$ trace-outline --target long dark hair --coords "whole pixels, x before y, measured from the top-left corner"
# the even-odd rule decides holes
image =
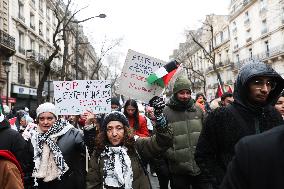
[[[128,114],[126,110],[129,105],[134,107],[136,109],[133,116],[134,118],[134,125],[133,129],[135,130],[139,130],[139,112],[138,105],[136,101],[132,99],[128,99],[130,100],[127,100],[124,106],[124,114],[129,120],[130,115]]]
[[[95,155],[98,157],[103,151],[105,147],[105,146],[110,145],[110,143],[107,136],[107,130],[104,130],[100,132],[95,139]],[[121,145],[123,145],[127,148],[130,153],[134,153],[135,151],[135,145],[134,147],[135,141],[134,136],[131,128],[129,128],[124,125],[124,137],[123,141]]]

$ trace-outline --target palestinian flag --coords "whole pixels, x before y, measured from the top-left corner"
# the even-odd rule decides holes
[[[152,74],[148,76],[147,81],[150,85],[151,84],[155,83],[164,88],[164,87],[168,85],[169,82],[173,76],[176,72],[180,64],[175,60],[174,60],[161,67],[153,73]]]

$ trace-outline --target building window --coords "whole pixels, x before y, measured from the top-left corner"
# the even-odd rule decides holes
[[[238,47],[238,38],[236,36],[234,39],[234,49],[237,49]]]
[[[260,0],[260,11],[262,11],[266,9],[267,7],[267,1],[265,0]]]
[[[39,35],[43,36],[43,24],[40,20],[39,23]]]
[[[51,21],[50,20],[50,7],[47,6],[46,9],[46,14],[47,20]]]
[[[35,69],[31,69],[30,72],[30,86],[35,87],[36,86],[35,73]]]
[[[43,72],[39,72],[39,76],[38,74],[39,78],[39,82],[40,81],[43,75]]]
[[[236,54],[236,62],[239,63],[240,61],[240,59],[239,54]]]
[[[44,13],[43,12],[43,1],[41,0],[39,0],[39,8],[40,12]]]
[[[35,20],[34,22],[35,18],[35,17],[33,13],[30,13],[30,26],[34,31],[35,29]]]
[[[284,7],[282,7],[282,11],[281,16],[282,14],[281,19],[282,24],[284,24]]]
[[[46,32],[46,38],[49,43],[50,41],[50,31],[47,27]]]
[[[30,39],[30,48],[31,50],[35,50],[35,41],[32,39]]]
[[[261,29],[262,27],[261,31],[261,34],[264,34],[268,32],[267,23],[266,19],[264,19],[263,21],[262,19],[262,24]]]
[[[18,18],[22,20],[24,22],[25,22],[24,11],[24,5],[21,3],[19,3],[19,8],[18,12],[19,10],[18,14]]]
[[[265,53],[267,57],[269,56],[269,52],[270,50],[269,46],[269,42],[267,41],[265,41]]]
[[[252,59],[253,57],[252,48],[249,48],[249,59]]]
[[[23,84],[25,84],[24,73],[24,64],[20,63],[18,63],[18,83]]]
[[[25,54],[25,50],[24,43],[25,45],[24,40],[24,33],[23,32],[19,32],[19,50],[18,48],[19,52],[19,53],[24,54]]]

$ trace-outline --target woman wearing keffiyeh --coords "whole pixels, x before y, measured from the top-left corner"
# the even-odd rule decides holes
[[[131,189],[150,189],[150,183],[147,177],[147,172],[143,167],[143,160],[148,160],[166,151],[172,144],[172,134],[170,130],[167,126],[167,122],[165,118],[159,110],[164,108],[164,103],[161,99],[156,97],[155,99],[151,101],[152,106],[156,109],[155,114],[157,118],[156,135],[149,137],[139,138],[135,141],[134,136],[129,127],[129,122],[123,113],[116,111],[111,112],[106,116],[102,125],[102,130],[97,137],[95,143],[95,150],[91,158],[89,171],[87,175],[87,188],[90,189],[116,188]]]
[[[84,168],[84,161],[85,147],[83,137],[79,131],[66,121],[62,119],[57,119],[55,107],[52,103],[43,103],[37,109],[37,115],[38,125],[36,131],[31,134],[31,140],[34,150],[34,161],[35,165],[32,176],[35,178],[35,183],[40,189],[51,188],[55,189],[59,188],[78,189],[84,187],[85,181],[84,177],[85,173]]]

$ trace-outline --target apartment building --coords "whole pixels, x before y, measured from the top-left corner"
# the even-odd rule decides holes
[[[243,64],[252,59],[259,59],[269,64],[284,77],[284,4],[284,0],[236,0],[231,2],[230,9],[230,24],[232,36],[231,35],[232,44],[231,48],[234,64],[235,62],[236,72]]]
[[[270,65],[279,73],[284,77],[284,0],[231,0],[228,16],[218,16],[214,15],[215,22],[213,22],[214,32],[213,39],[208,32],[200,35],[198,40],[209,50],[213,40],[214,51],[216,67],[220,74],[224,84],[224,90],[227,90],[229,86],[232,88],[240,67],[252,59],[257,60],[261,60]],[[203,68],[206,79],[206,93],[209,98],[210,99],[214,98],[218,87],[218,82],[216,72],[214,72],[211,64],[203,58],[204,54],[202,49],[194,51],[189,51],[189,59],[194,62],[193,66],[197,69]],[[184,51],[184,49],[179,49],[174,51],[173,57],[178,54],[179,51]],[[186,43],[193,45],[194,44],[189,37]],[[198,88],[197,91],[203,92],[202,88]],[[199,80],[195,82],[199,85]]]
[[[0,0],[0,9],[2,14],[0,14],[0,62],[8,58],[11,63],[9,77],[9,87],[8,96],[11,97],[11,101],[16,108],[28,107],[34,110],[37,105],[37,88],[39,81],[43,74],[44,68],[43,62],[47,59],[54,49],[53,44],[53,34],[57,25],[57,20],[53,10],[56,5],[54,0]],[[68,44],[67,61],[65,69],[66,75],[63,79],[61,73],[63,62],[64,46],[64,42],[60,40],[60,50],[58,54],[53,60],[51,64],[51,72],[48,79],[47,84],[54,80],[59,80],[89,79],[88,68],[96,62],[96,56],[94,51],[87,38],[83,33],[83,29],[77,24],[74,23],[69,25],[70,31],[68,34]],[[2,63],[0,66],[0,94],[5,97],[6,91],[6,77]],[[46,88],[43,94],[48,95],[52,99]],[[64,3],[59,6],[64,10]],[[77,46],[77,50],[74,48]]]
[[[0,0],[0,93],[3,103],[6,103],[7,89],[7,76],[9,77],[8,71],[3,64],[8,63],[8,65],[10,61],[10,57],[14,55],[16,51],[15,46],[15,36],[11,35],[10,32],[10,25],[9,21],[10,11],[10,4],[9,0]],[[15,99],[11,98],[7,99],[11,102],[15,102]]]

